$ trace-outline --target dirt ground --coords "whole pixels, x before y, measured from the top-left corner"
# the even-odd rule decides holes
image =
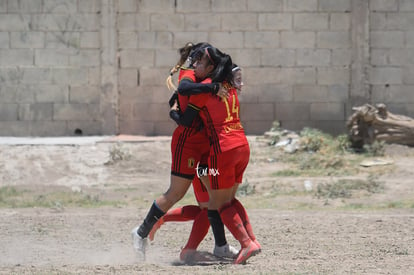
[[[239,198],[245,204],[258,239],[262,245],[262,253],[248,260],[247,265],[237,265],[212,257],[213,239],[210,231],[199,249],[209,260],[186,266],[179,261],[179,252],[189,236],[191,223],[169,223],[160,228],[145,260],[133,254],[130,230],[140,223],[153,200],[169,186],[170,137],[160,137],[118,144],[110,140],[96,143],[77,145],[0,145],[0,206],[0,274],[290,274],[414,274],[414,169],[414,148],[390,145],[386,149],[386,157],[394,163],[386,166],[361,168],[357,175],[338,177],[331,176],[315,177],[275,176],[274,172],[284,169],[287,165],[275,147],[270,147],[260,137],[250,136],[251,158],[243,183],[249,194]],[[342,178],[366,180],[373,171],[385,188],[380,192],[355,194],[346,198],[320,198],[314,194],[318,185],[337,181]],[[191,189],[179,205],[195,203]],[[228,241],[238,248],[237,243],[228,232]],[[12,203],[7,201],[7,195],[18,195]],[[303,183],[308,180],[313,185],[307,191]]]

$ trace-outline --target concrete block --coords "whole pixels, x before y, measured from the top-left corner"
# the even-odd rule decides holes
[[[11,32],[10,35],[11,38],[10,43],[11,48],[44,48],[45,46],[45,33],[41,32]]]
[[[247,0],[248,11],[253,12],[281,12],[283,9],[283,0]]]
[[[329,14],[327,13],[296,13],[293,17],[293,26],[295,30],[327,30],[329,25]]]
[[[75,13],[77,10],[77,0],[43,0],[44,4],[44,6],[43,11],[47,13]]]
[[[350,13],[330,13],[330,21],[329,28],[332,30],[349,30],[351,26],[351,18]]]
[[[173,34],[170,32],[138,32],[138,48],[141,49],[171,49],[173,41]]]
[[[221,21],[223,17],[219,14],[216,14],[204,13],[202,14],[185,14],[184,16],[185,26],[186,27],[181,30],[195,31],[199,32],[204,31],[218,31],[222,30],[222,25]],[[231,28],[231,24],[230,27],[228,26],[224,28],[223,26],[223,30],[225,30]],[[231,16],[230,19],[235,20],[235,16]],[[232,26],[235,27],[235,25]]]
[[[138,84],[138,70],[136,69],[124,69],[122,68],[118,70],[119,76],[119,85],[122,87],[136,87]]]
[[[45,48],[50,49],[58,49],[62,53],[72,54],[77,51],[80,47],[80,37],[81,33],[79,32],[46,32],[46,35]]]
[[[244,103],[240,105],[241,114],[242,112],[243,116],[243,119],[251,121],[273,121],[273,120],[275,116],[275,107],[273,103]]]
[[[281,34],[281,46],[284,48],[314,48],[316,44],[315,43],[315,34],[314,32],[298,31],[294,32],[288,31],[282,31]]]
[[[229,14],[224,13],[226,14],[221,14],[221,29],[223,31],[256,31],[257,27],[258,15],[253,13],[239,13],[238,16],[233,16],[235,15],[231,13]],[[219,27],[214,29],[215,30],[219,30],[220,26],[217,26]],[[206,22],[211,22],[211,18]],[[199,29],[203,29],[205,28],[201,28]]]
[[[325,121],[309,121],[307,127],[318,129],[323,132],[326,133],[336,136],[343,134],[347,134],[346,124],[346,120],[327,120]]]
[[[35,103],[31,104],[21,104],[19,105],[18,114],[18,120],[29,121],[48,121],[52,120],[53,112],[53,103]]]
[[[344,103],[329,103],[322,102],[318,103],[311,103],[310,108],[310,116],[311,120],[320,120],[335,121],[339,120],[340,121],[344,121],[345,119],[345,107]]]
[[[408,12],[409,11],[414,11],[414,2],[411,0],[399,0],[399,7],[400,11]]]
[[[372,49],[370,58],[371,60],[371,65],[378,66],[382,66],[389,65],[390,55],[390,49]]]
[[[80,121],[68,121],[67,123],[67,127],[66,131],[67,135],[78,135],[78,132],[81,131],[83,136],[98,135],[102,135],[103,131],[102,130],[102,125],[101,121],[86,120],[82,120]]]
[[[310,119],[309,104],[303,103],[295,103],[287,102],[289,103],[277,104],[276,105],[276,116],[277,120],[308,120]]]
[[[266,68],[262,67],[258,68],[256,67],[250,68],[252,67],[245,67],[243,73],[243,82],[249,85],[254,85],[277,84],[281,84],[282,82],[282,69],[280,68],[276,68],[270,67]]]
[[[86,82],[90,85],[101,85],[101,68],[99,67],[96,67],[92,68],[88,68],[88,82]]]
[[[155,52],[155,65],[158,67],[172,67],[176,64],[178,60],[177,51],[174,49],[157,49]]]
[[[295,50],[293,49],[289,49],[277,48],[275,49],[263,49],[262,51],[261,60],[261,64],[264,66],[294,66],[295,64]]]
[[[96,49],[100,48],[101,44],[100,39],[100,32],[81,32],[80,35],[80,48],[89,48]]]
[[[53,120],[83,120],[96,120],[100,119],[100,111],[99,104],[78,103],[74,103],[60,104],[58,103],[53,105]]]
[[[414,29],[414,23],[413,25],[414,19],[414,13],[410,12],[402,12],[398,13],[386,13],[386,29],[391,30],[398,30],[413,31]]]
[[[317,11],[317,7],[318,5],[317,0],[284,0],[284,11],[291,12],[312,12]]]
[[[7,11],[7,0],[0,0],[0,13],[6,13]]]
[[[172,135],[173,132],[177,125],[174,121],[170,120],[166,121],[162,121],[155,123],[154,128],[154,135],[164,135],[168,136]]]
[[[350,33],[345,31],[338,31],[332,32],[328,31],[326,32],[322,31],[317,33],[317,47],[320,48],[328,48],[332,49],[341,48],[350,48],[351,44]]]
[[[9,33],[7,32],[0,32],[0,48],[7,49],[5,48],[10,48],[10,42]]]
[[[14,77],[12,78],[18,80],[14,82],[20,83],[27,84],[51,84],[53,79],[53,75],[51,69],[49,68],[23,68],[23,69],[8,73]]]
[[[151,30],[156,31],[180,31],[184,29],[185,25],[185,19],[184,15],[180,14],[155,14],[150,17],[150,20]]]
[[[405,32],[405,47],[408,48],[412,48],[410,49],[414,48],[414,31],[409,31]]]
[[[34,94],[35,90],[32,86],[24,85],[15,85],[9,84],[11,85],[2,85],[0,88],[0,97],[1,95],[0,102],[3,103],[31,103],[35,102],[35,98]]]
[[[390,64],[395,65],[413,65],[414,63],[414,51],[411,49],[404,49],[396,48],[394,49],[390,49],[389,54],[389,59]]]
[[[262,135],[271,128],[272,124],[274,120],[260,121],[253,121],[245,120],[242,118],[241,117],[241,121],[245,131],[246,136],[247,135]]]
[[[6,121],[4,122],[0,122],[0,135],[5,136],[21,136],[25,137],[30,136],[66,136],[66,122],[46,121]]]
[[[118,12],[121,13],[136,13],[137,9],[137,1],[135,0],[118,0]]]
[[[402,84],[402,80],[403,70],[402,68],[390,67],[372,67],[374,68],[370,68],[368,75],[369,75],[369,80],[371,84],[384,84],[382,85],[389,84]]]
[[[376,13],[370,13],[370,23],[369,21],[370,30],[384,30],[388,29],[387,14],[388,13],[378,12]]]
[[[296,52],[296,64],[300,66],[328,66],[331,62],[331,51],[327,49],[297,49]]]
[[[336,12],[340,11],[341,12],[350,12],[351,10],[351,0],[334,0],[336,1],[328,0],[319,0],[319,10],[321,11]]]
[[[328,88],[327,86],[317,85],[294,85],[293,88],[293,98],[294,102],[304,103],[315,102],[323,102],[327,101],[328,93]]]
[[[390,102],[395,103],[406,103],[404,104],[410,103],[414,103],[413,93],[414,87],[414,85],[391,85],[388,90],[388,94],[386,96],[390,97]]]
[[[398,9],[398,0],[370,0],[369,6],[371,11],[384,11],[388,12],[393,11],[397,11]]]
[[[138,12],[143,13],[174,13],[175,5],[174,7],[175,3],[174,1],[166,0],[140,0],[138,6]]]
[[[280,75],[281,83],[286,84],[315,84],[316,82],[316,72],[315,68],[282,68],[280,72]]]
[[[139,86],[160,86],[165,87],[165,81],[168,75],[169,69],[164,68],[146,68],[144,67],[139,69]]]
[[[233,62],[234,62],[243,68],[244,67],[257,67],[261,65],[261,60],[262,53],[261,55],[262,50],[258,49],[248,49],[244,48],[242,49],[232,49],[228,51],[228,53],[232,58]]]
[[[20,1],[9,0],[8,2],[7,9],[9,13],[38,13],[42,12],[42,0],[18,0]]]
[[[220,0],[212,0],[211,3],[211,9],[213,13],[220,12],[243,12],[247,11],[248,6],[247,1],[249,0],[228,0],[224,1]]]
[[[35,65],[40,66],[53,66],[57,67],[68,66],[69,64],[69,56],[65,54],[62,54],[59,50],[51,49],[36,49],[35,52]]]
[[[31,16],[28,14],[1,14],[0,17],[0,31],[10,32],[17,31],[28,31],[32,28],[30,28]]]
[[[292,14],[286,13],[260,13],[258,18],[259,30],[269,31],[280,30],[291,30],[292,28],[293,21],[292,16]]]
[[[138,102],[133,104],[132,109],[132,118],[136,120],[148,120],[156,122],[159,121],[168,121],[169,119],[169,109],[168,104],[156,103]]]
[[[142,66],[147,66],[152,67],[154,64],[155,51],[154,50],[146,49],[142,49],[138,51],[130,50],[121,50],[120,53],[120,67],[123,68],[136,68]]]
[[[83,13],[100,13],[102,9],[102,0],[78,0],[78,12]]]
[[[69,102],[72,103],[100,103],[101,89],[99,86],[69,86]]]
[[[318,82],[317,83],[321,85],[334,85],[339,84],[346,85],[350,84],[350,72],[349,68],[339,67],[331,67],[327,68],[318,68],[318,72],[317,77]]]
[[[243,97],[247,94],[253,94],[258,98],[253,102],[264,103],[273,103],[288,102],[293,100],[293,90],[291,85],[280,84],[282,85],[268,85],[252,86],[247,89],[243,89],[241,97]],[[252,101],[244,101],[248,103]]]
[[[405,84],[414,85],[414,64],[410,64],[412,65],[405,66],[403,72],[403,83]]]
[[[187,32],[183,31],[185,32],[174,32],[173,43],[173,48],[177,49],[184,46],[187,42],[189,42],[208,41],[208,33],[206,32],[199,32],[193,31]]]
[[[328,88],[328,94],[327,101],[332,102],[348,102],[350,98],[349,97],[349,93],[350,87],[349,85],[339,84],[335,84],[333,85],[329,85]]]
[[[86,85],[88,82],[88,69],[86,68],[53,68],[52,70],[51,68],[52,79],[52,83],[55,84],[62,84],[79,85],[77,86]]]
[[[118,35],[118,47],[121,49],[137,49],[138,47],[138,33],[132,31],[128,31],[126,32],[119,32]]]
[[[75,55],[73,55],[69,56],[69,63],[71,66],[78,67],[88,67],[93,66],[91,67],[99,66],[100,64],[100,50],[98,49],[82,49]]]
[[[39,103],[65,103],[69,102],[69,90],[67,85],[36,85],[38,86],[34,86],[34,91],[35,101]]]
[[[273,48],[278,46],[279,44],[279,34],[276,32],[257,32],[259,31],[252,32],[248,32],[248,31],[244,33],[245,37],[244,47],[249,48]]]
[[[276,119],[280,122],[280,126],[284,129],[292,131],[300,132],[305,127],[310,127],[311,122],[308,120],[279,120],[278,118]]]
[[[0,121],[14,121],[18,120],[18,104],[6,103],[8,104],[0,104]]]
[[[176,3],[176,11],[178,12],[187,13],[198,12],[205,13],[203,12],[208,12],[211,10],[210,1],[203,1],[185,0],[177,0]]]
[[[120,120],[119,123],[119,131],[127,135],[147,135],[152,136],[150,135],[155,135],[155,131],[154,129],[155,127],[154,122],[150,121],[136,120]]]
[[[33,65],[34,55],[33,50],[29,49],[0,49],[0,66],[4,67],[23,66],[31,66]]]
[[[86,31],[98,31],[100,27],[100,19],[99,14],[80,13],[76,14],[36,14],[32,15],[32,22],[31,29],[39,31],[53,31],[65,33],[67,32]]]
[[[211,32],[210,35],[210,43],[221,49],[224,48],[243,48],[244,40],[244,33],[242,32]]]
[[[370,44],[372,48],[401,48],[404,43],[404,36],[405,36],[404,32],[400,31],[372,31],[370,34]]]
[[[332,49],[332,65],[337,66],[346,65],[350,65],[352,61],[352,50],[350,49]]]

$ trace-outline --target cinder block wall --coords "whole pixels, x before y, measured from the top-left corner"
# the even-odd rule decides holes
[[[243,68],[245,87],[240,99],[243,124],[248,134],[260,134],[269,129],[274,120],[280,121],[284,129],[299,130],[306,126],[313,127],[335,134],[345,132],[345,120],[352,112],[352,106],[367,103],[385,102],[393,112],[414,116],[414,97],[411,90],[414,84],[414,1],[408,0],[120,0],[0,0],[0,136],[41,136],[121,134],[170,135],[175,126],[168,117],[167,101],[170,95],[164,83],[169,70],[178,60],[177,49],[189,41],[208,41],[228,54]]]

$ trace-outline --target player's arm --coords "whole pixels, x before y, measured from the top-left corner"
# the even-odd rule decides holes
[[[196,83],[191,81],[187,79],[182,79],[179,84],[177,90],[179,94],[185,96],[196,95],[200,94],[207,93],[217,94],[220,88],[220,84],[218,83]]]
[[[198,114],[200,110],[198,107],[192,104],[188,104],[186,109],[183,114],[180,111],[177,105],[178,104],[174,104],[170,111],[170,117],[178,124],[187,127],[191,126],[194,119]]]

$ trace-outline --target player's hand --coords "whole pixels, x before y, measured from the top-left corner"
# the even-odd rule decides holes
[[[217,93],[217,95],[223,99],[226,98],[230,97],[229,96],[228,90],[221,84],[223,83],[219,83],[219,89]]]
[[[179,111],[179,107],[178,102],[177,100],[174,100],[174,104],[172,105],[170,110]]]

